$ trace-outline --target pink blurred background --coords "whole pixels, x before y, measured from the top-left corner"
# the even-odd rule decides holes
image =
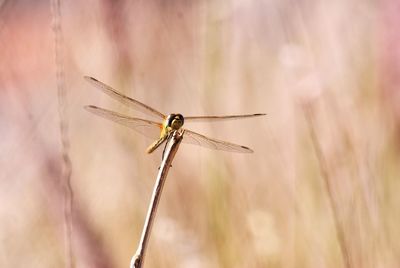
[[[57,1],[0,1],[0,267],[127,267],[136,249],[161,157],[161,151],[149,156],[144,151],[152,141],[128,129],[90,114],[82,107],[91,104],[134,116],[147,118],[114,101],[84,81],[83,75],[92,76],[126,94],[167,113],[179,112],[185,115],[259,113],[268,113],[267,117],[220,123],[187,124],[186,127],[209,136],[249,146],[255,154],[233,154],[182,144],[175,159],[166,184],[146,256],[146,267],[400,267],[400,164],[400,93],[400,5],[398,1],[295,1],[291,0],[167,1],[61,1],[60,16],[50,7]],[[70,197],[67,180],[69,171],[72,190],[72,214],[67,213]],[[63,153],[72,163],[67,167]],[[72,227],[70,236],[66,230],[70,222]],[[60,124],[66,127],[61,135]]]

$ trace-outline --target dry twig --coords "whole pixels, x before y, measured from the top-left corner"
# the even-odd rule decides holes
[[[164,153],[162,161],[154,188],[151,200],[147,214],[140,241],[136,253],[132,258],[130,268],[139,268],[143,267],[145,253],[147,246],[148,240],[150,236],[151,228],[155,218],[156,212],[159,202],[164,184],[166,180],[168,172],[172,162],[181,142],[183,137],[184,131],[174,131],[170,136],[167,141],[166,147]]]

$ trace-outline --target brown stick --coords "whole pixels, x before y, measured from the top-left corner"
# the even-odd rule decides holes
[[[169,169],[176,153],[182,140],[184,132],[175,131],[172,135],[168,138],[166,146],[165,151],[154,188],[150,205],[147,214],[140,241],[135,255],[132,257],[130,267],[133,268],[139,268],[143,267],[146,248],[147,248],[148,240],[150,236],[151,228],[155,218],[156,212],[159,202],[164,184],[166,180]]]

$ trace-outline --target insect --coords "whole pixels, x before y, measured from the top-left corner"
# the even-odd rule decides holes
[[[219,116],[190,116],[184,117],[180,114],[172,114],[166,115],[149,106],[122,94],[111,87],[91,77],[85,76],[84,78],[90,83],[103,92],[118,101],[136,110],[151,116],[158,118],[162,122],[157,122],[139,118],[132,117],[121,114],[92,105],[85,106],[85,109],[99,116],[113,121],[128,127],[146,136],[155,140],[147,149],[147,153],[151,153],[167,140],[170,134],[174,131],[180,131],[185,121],[192,122],[202,122],[241,119],[261,116],[266,115],[260,113],[254,114]],[[185,143],[199,145],[207,148],[225,151],[243,153],[252,153],[253,151],[248,147],[210,138],[201,134],[185,129],[184,136],[182,142]]]

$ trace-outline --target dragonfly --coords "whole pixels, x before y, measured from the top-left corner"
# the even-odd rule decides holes
[[[96,115],[115,122],[130,128],[147,137],[155,140],[147,149],[147,153],[152,153],[166,141],[174,131],[184,131],[183,143],[199,145],[206,148],[231,152],[242,153],[251,153],[254,151],[248,147],[216,139],[210,138],[206,136],[187,129],[183,129],[184,122],[208,122],[241,119],[257,117],[267,115],[262,113],[237,115],[211,116],[184,116],[178,113],[174,113],[167,115],[135,99],[126,96],[109,86],[92,77],[84,76],[85,80],[112,98],[129,107],[144,114],[158,118],[162,122],[158,122],[145,119],[128,116],[116,112],[92,105],[83,107],[90,112]]]

